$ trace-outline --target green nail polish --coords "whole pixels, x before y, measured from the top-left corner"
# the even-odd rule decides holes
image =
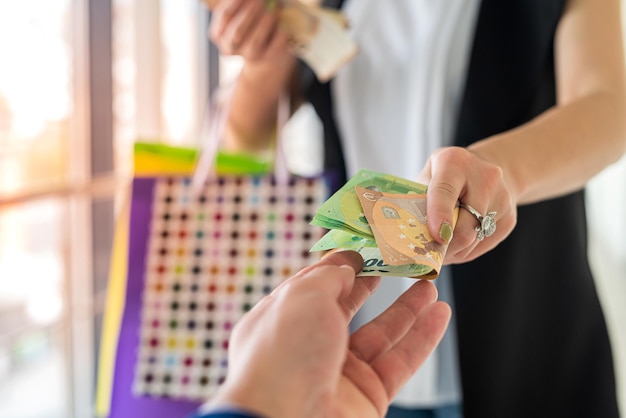
[[[450,224],[444,221],[441,225],[439,234],[440,236],[445,242],[447,244],[451,241],[453,234],[453,230]]]

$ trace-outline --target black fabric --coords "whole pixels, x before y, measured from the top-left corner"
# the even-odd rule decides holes
[[[465,418],[522,418],[535,417],[618,418],[614,371],[609,337],[587,258],[587,238],[584,190],[570,195],[519,208],[517,226],[510,236],[495,249],[472,262],[452,267],[453,281]],[[514,128],[536,116],[555,104],[554,35],[564,7],[564,0],[482,0],[457,128],[456,145],[465,146],[477,140]],[[329,167],[344,169],[339,136],[334,119],[329,84],[321,84],[310,77],[305,90],[325,125],[326,161]]]
[[[606,326],[587,260],[587,238],[584,192],[580,191],[564,197],[519,208],[517,225],[511,236],[494,250],[473,262],[453,267],[453,276],[465,417],[618,417],[613,364]],[[554,34],[565,4],[559,0],[483,0],[478,19],[467,84],[459,119],[456,144],[462,146],[525,123],[555,104],[554,51]]]
[[[309,82],[303,82],[303,90],[306,96],[316,111],[322,123],[323,129],[323,134],[324,164],[325,172],[334,173],[338,181],[333,186],[333,192],[346,182],[346,170],[341,143],[334,117],[334,107],[331,97],[331,86],[332,80],[326,83],[320,83],[310,68],[301,63],[301,79]]]
[[[337,189],[346,182],[346,170],[340,138],[334,118],[334,107],[331,95],[331,86],[332,80],[322,84],[316,77],[314,73],[302,60],[299,64],[301,86],[304,94],[308,99],[316,111],[323,125],[324,151],[324,165],[325,171],[335,173],[338,180],[334,188]],[[326,7],[339,8],[343,5],[343,0],[324,0],[323,5]]]

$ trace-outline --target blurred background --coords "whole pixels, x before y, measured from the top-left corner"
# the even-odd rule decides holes
[[[198,0],[0,0],[0,418],[84,418],[93,416],[97,362],[115,217],[122,188],[128,184],[132,169],[132,144],[137,139],[196,146],[201,116],[212,90],[236,76],[240,62],[235,58],[220,57],[207,38],[209,15]],[[626,195],[626,159],[597,176],[589,186],[590,252],[616,353],[618,379],[623,414],[626,418]],[[293,123],[288,147],[292,169],[308,175],[318,170],[321,159],[316,139],[320,129],[309,108],[303,109]]]

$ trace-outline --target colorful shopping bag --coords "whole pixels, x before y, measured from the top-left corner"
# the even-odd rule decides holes
[[[224,380],[228,367],[227,357],[229,336],[238,319],[283,280],[314,261],[318,256],[308,250],[323,235],[323,230],[310,224],[314,211],[328,196],[327,178],[303,178],[291,175],[279,180],[267,165],[249,157],[218,154],[217,169],[198,187],[193,187],[190,175],[196,160],[195,150],[150,144],[137,144],[135,151],[135,166],[138,170],[133,181],[128,218],[121,213],[117,240],[117,266],[111,270],[126,278],[112,277],[103,345],[97,411],[100,416],[119,417],[137,416],[166,417],[186,416],[211,396]]]

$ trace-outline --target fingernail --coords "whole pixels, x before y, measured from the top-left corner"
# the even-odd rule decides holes
[[[276,0],[268,0],[265,2],[266,10],[266,11],[271,12],[275,9],[276,5]]]
[[[447,245],[451,241],[453,234],[453,230],[450,224],[449,223],[444,221],[441,225],[439,234],[440,236],[445,242]]]
[[[336,248],[334,249],[327,250],[321,255],[320,259],[322,259],[334,253],[345,251],[347,249],[341,248]]]
[[[324,251],[326,252],[322,255],[325,256],[336,253],[345,252],[345,251],[356,252],[355,250],[341,247],[336,247],[338,248],[334,248]]]

